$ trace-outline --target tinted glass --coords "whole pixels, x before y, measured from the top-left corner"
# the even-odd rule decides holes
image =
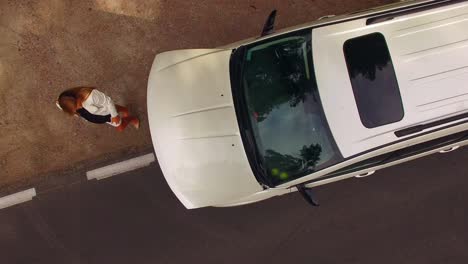
[[[379,33],[374,33],[345,41],[344,47],[344,53],[355,99],[358,109],[361,121],[365,127],[372,128],[399,121],[403,118],[404,112],[399,89],[392,62],[384,36]]]
[[[391,162],[396,160],[405,158],[416,155],[438,148],[455,143],[461,141],[468,139],[468,132],[464,131],[458,133],[439,138],[426,142],[411,146],[403,149],[397,150],[395,154],[390,157],[387,162]]]
[[[248,117],[254,136],[254,141],[267,175],[275,185],[303,176],[323,167],[336,163],[341,159],[341,155],[337,149],[328,127],[323,111],[318,93],[312,61],[311,36],[311,30],[306,30],[266,41],[247,47],[243,63],[242,84],[246,101]]]

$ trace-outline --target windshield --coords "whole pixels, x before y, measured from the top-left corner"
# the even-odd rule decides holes
[[[241,48],[243,50],[236,52],[239,68],[237,84],[240,92],[233,95],[242,97],[235,106],[243,108],[238,113],[239,123],[242,130],[250,132],[252,139],[244,140],[244,144],[253,146],[246,146],[246,151],[253,150],[255,172],[262,174],[265,181],[270,185],[277,185],[306,175],[336,163],[342,159],[329,130],[322,108],[316,82],[312,60],[311,37],[311,29],[304,31],[296,32]]]

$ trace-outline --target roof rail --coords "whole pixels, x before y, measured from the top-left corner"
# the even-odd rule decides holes
[[[434,0],[434,1],[422,3],[420,4],[408,7],[404,7],[400,9],[389,11],[367,19],[366,21],[366,25],[376,24],[391,20],[397,17],[428,10],[435,8],[467,1],[468,0]]]
[[[439,120],[424,124],[414,126],[399,130],[394,133],[397,137],[402,137],[420,132],[427,129],[438,126],[456,121],[462,119],[468,118],[468,112],[461,114],[447,118]]]

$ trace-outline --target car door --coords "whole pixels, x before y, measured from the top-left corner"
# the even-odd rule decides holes
[[[463,146],[468,145],[468,130],[453,133],[445,136],[434,138],[423,140],[419,137],[412,139],[421,142],[386,152],[379,150],[375,150],[375,155],[366,159],[359,159],[354,163],[331,172],[315,179],[307,180],[300,184],[307,188],[311,188],[317,186],[353,177],[362,178],[372,175],[375,171],[424,156],[439,152],[444,154],[458,149]],[[255,202],[297,191],[297,184],[287,187],[283,187],[269,188],[245,198],[229,204],[217,205],[221,207],[232,206],[236,206]]]

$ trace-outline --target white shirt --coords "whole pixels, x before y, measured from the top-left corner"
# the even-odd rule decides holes
[[[82,102],[82,107],[92,114],[97,115],[105,116],[109,114],[111,115],[111,118],[118,116],[118,112],[117,111],[114,103],[110,97],[101,92],[96,89],[93,89],[92,91],[85,101]]]

